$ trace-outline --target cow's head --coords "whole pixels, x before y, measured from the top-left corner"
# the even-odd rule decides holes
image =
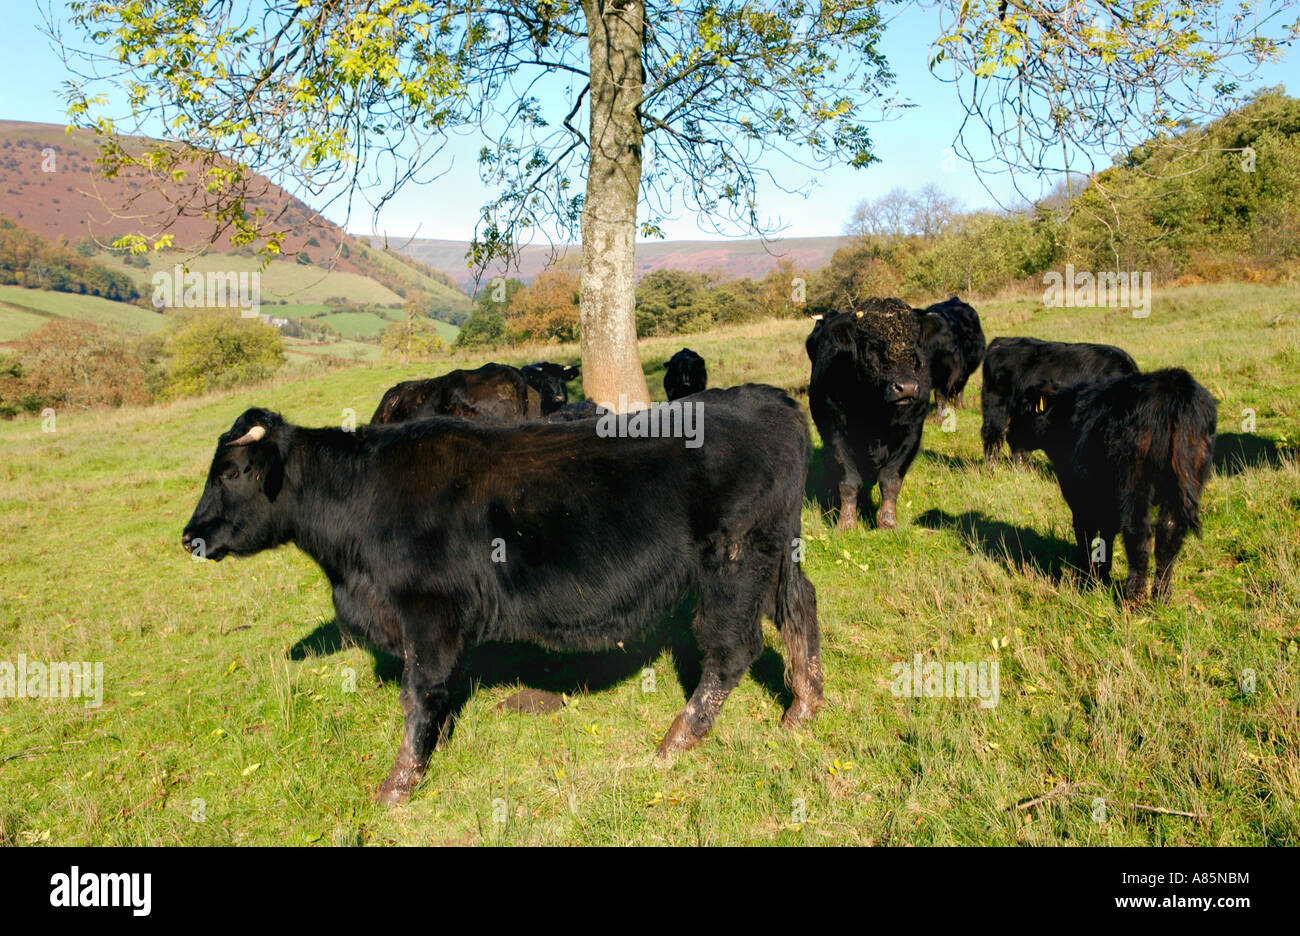
[[[667,398],[671,401],[696,393],[701,392],[707,388],[707,366],[703,358],[691,349],[683,348],[669,359],[665,366],[664,385]]]
[[[925,402],[929,394],[929,369],[920,344],[920,326],[914,310],[899,299],[869,299],[860,308],[825,318],[813,331],[822,330],[821,341],[830,341],[838,351],[851,355],[858,380],[877,398],[887,403],[902,405]]]
[[[248,410],[236,419],[230,430],[220,436],[200,500],[182,535],[183,548],[203,558],[218,560],[227,555],[247,556],[281,544],[288,539],[274,507],[283,487],[287,426],[279,415],[264,409],[257,408]]]
[[[1045,380],[1031,384],[1016,394],[1011,402],[1008,423],[1007,440],[1013,451],[1027,451],[1048,448],[1051,441],[1059,434],[1064,423],[1068,421],[1072,404],[1055,381]]]
[[[575,379],[580,375],[577,367],[546,362],[539,362],[520,368],[527,382],[540,395],[543,414],[548,414],[567,404],[567,382]]]

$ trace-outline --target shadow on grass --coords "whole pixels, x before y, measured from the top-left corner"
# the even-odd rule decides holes
[[[1222,433],[1217,436],[1214,457],[1214,466],[1217,474],[1228,476],[1235,475],[1248,468],[1263,466],[1273,468],[1280,467],[1282,459],[1277,446],[1272,440],[1258,435],[1245,433]]]
[[[919,453],[921,459],[930,463],[956,471],[962,471],[983,470],[984,465],[983,456],[954,455],[923,449]]]
[[[701,654],[689,627],[695,612],[694,601],[685,602],[641,639],[624,641],[623,647],[600,651],[563,653],[550,651],[522,642],[487,642],[470,649],[452,688],[452,720],[477,689],[519,685],[555,693],[571,694],[606,691],[650,668],[665,650],[669,650],[684,698],[690,698],[702,675]],[[356,644],[331,619],[290,647],[287,656],[295,661],[330,654]],[[784,682],[784,661],[781,654],[766,646],[750,668],[750,675],[785,710],[794,700]],[[372,647],[365,647],[374,657],[374,675],[382,682],[399,681],[404,662]]]
[[[931,529],[954,531],[970,546],[999,562],[1010,571],[1018,572],[1025,568],[1033,569],[1059,583],[1068,570],[1073,568],[1070,560],[1074,550],[1074,544],[1054,537],[1046,537],[1030,528],[1016,526],[992,519],[977,511],[968,511],[955,515],[933,509],[916,518],[916,525]]]

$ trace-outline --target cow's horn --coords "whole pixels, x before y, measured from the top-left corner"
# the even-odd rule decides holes
[[[823,314],[821,313],[811,315],[811,318],[816,321],[820,321],[823,320]]]
[[[250,444],[262,440],[266,434],[266,428],[259,425],[255,425],[248,430],[244,435],[229,444],[233,446],[241,446]]]

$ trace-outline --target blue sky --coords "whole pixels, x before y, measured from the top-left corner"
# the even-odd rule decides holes
[[[968,209],[1014,201],[1014,192],[1006,176],[985,178],[989,193],[969,165],[947,154],[963,114],[953,88],[928,73],[929,43],[938,33],[937,11],[908,6],[891,22],[882,47],[897,77],[895,91],[915,106],[900,112],[896,118],[872,127],[879,163],[861,171],[839,166],[812,177],[804,171],[791,182],[814,181],[807,198],[773,189],[760,190],[760,212],[787,237],[840,234],[856,203],[898,187],[913,189],[932,182],[959,198]],[[386,207],[376,227],[368,208],[355,209],[351,220],[331,209],[326,214],[355,233],[385,233],[391,238],[414,236],[468,240],[488,192],[477,177],[476,154],[483,141],[473,136],[455,139],[448,149],[452,168],[428,184],[408,185]],[[59,92],[64,73],[60,59],[37,28],[42,20],[34,2],[7,0],[0,37],[0,87],[7,89],[0,107],[0,119],[65,123],[65,108]],[[663,226],[670,240],[717,238],[707,223],[681,210]],[[1264,70],[1259,85],[1286,84],[1293,94],[1300,85],[1300,68],[1293,49],[1290,60]],[[1022,190],[1036,184],[1022,177]],[[56,16],[64,8],[56,1]]]

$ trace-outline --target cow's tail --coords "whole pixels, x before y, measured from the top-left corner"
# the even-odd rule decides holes
[[[804,553],[804,541],[795,535],[784,550],[778,569],[775,600],[774,621],[781,634],[785,650],[785,680],[795,699],[786,714],[786,724],[793,724],[810,717],[822,706],[822,674],[816,593],[814,586],[804,573],[801,564]]]
[[[1201,533],[1199,506],[1202,489],[1212,467],[1216,433],[1217,405],[1212,396],[1184,371],[1177,371],[1172,375],[1167,394],[1163,395],[1161,419],[1161,451],[1151,453],[1158,458],[1165,478],[1161,500],[1179,522],[1197,534]]]

